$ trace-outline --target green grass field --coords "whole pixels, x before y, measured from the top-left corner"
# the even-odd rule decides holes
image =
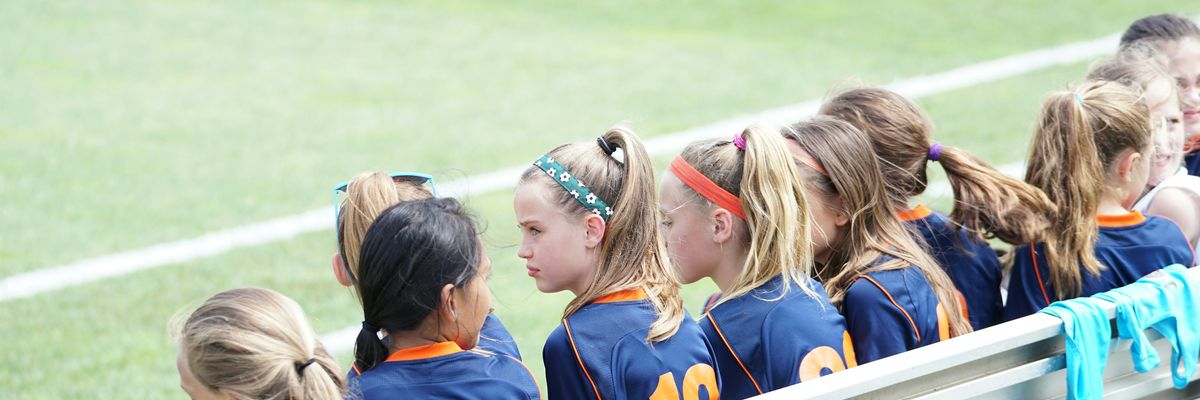
[[[1200,13],[1200,5],[1186,1],[1094,2],[969,2],[925,1],[870,4],[720,1],[703,4],[621,1],[571,5],[548,1],[490,2],[477,1],[137,2],[109,0],[46,2],[15,0],[0,3],[0,71],[0,199],[0,278],[330,206],[332,185],[364,169],[432,171],[442,182],[521,164],[564,141],[588,140],[616,122],[626,121],[646,138],[663,135],[730,117],[816,98],[849,80],[880,84],[1004,56],[1107,35],[1142,16],[1162,12]],[[297,299],[321,334],[358,323],[362,317],[350,292],[335,283],[328,269],[334,235],[328,230],[0,304],[0,398],[181,398],[165,323],[175,314],[224,289],[246,286],[269,287]],[[997,165],[1023,160],[1034,116],[1045,93],[1079,80],[1087,66],[1080,62],[920,99],[940,128],[935,136],[945,144],[967,148]],[[528,366],[541,377],[540,349],[569,295],[538,293],[514,253],[519,240],[512,213],[510,190],[465,198],[484,222],[496,273],[492,282],[497,311],[520,344]],[[714,286],[707,282],[684,288],[693,311]]]

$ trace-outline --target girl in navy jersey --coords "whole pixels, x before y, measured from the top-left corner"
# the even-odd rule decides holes
[[[722,382],[722,397],[732,399],[746,398],[844,369],[856,362],[845,329],[844,319],[830,303],[823,287],[810,277],[812,266],[808,205],[803,194],[803,184],[779,131],[758,125],[737,134],[732,140],[718,139],[691,142],[671,164],[660,185],[660,207],[668,251],[685,284],[708,276],[722,291],[711,298],[699,323],[715,350]]]
[[[1147,106],[1133,90],[1114,82],[1087,82],[1073,90],[1054,93],[1044,103],[1030,150],[1025,181],[1042,189],[1057,206],[1058,211],[1043,242],[1018,247],[1014,251],[1004,319],[1009,320],[1032,314],[1054,301],[1089,295],[1126,285],[1151,272],[1172,264],[1192,265],[1192,249],[1176,225],[1165,219],[1145,216],[1129,209],[1142,192],[1147,180],[1151,147],[1151,123]]]
[[[815,259],[819,265],[817,275],[824,284],[832,301],[845,317],[859,365],[970,332],[972,328],[963,313],[962,302],[948,276],[922,248],[897,218],[870,141],[864,133],[846,122],[826,116],[818,116],[810,120],[796,123],[783,131],[805,183],[806,195],[814,217],[813,247]]]
[[[384,210],[368,230],[363,240],[359,261],[358,287],[363,309],[363,324],[354,349],[355,363],[362,375],[351,376],[349,386],[350,397],[368,399],[421,398],[492,399],[539,399],[540,395],[535,379],[521,362],[509,355],[476,349],[481,330],[490,311],[491,300],[486,281],[491,272],[491,263],[473,222],[455,199],[425,199],[403,202]]]
[[[1174,78],[1179,90],[1179,97],[1186,140],[1184,148],[1186,164],[1190,175],[1200,175],[1200,28],[1188,18],[1171,14],[1161,14],[1143,18],[1134,22],[1121,37],[1120,43],[1123,48],[1135,44],[1148,44],[1154,46],[1165,55],[1168,61],[1168,73]]]
[[[687,317],[679,291],[679,284],[668,264],[659,232],[653,168],[648,154],[632,130],[614,127],[595,141],[561,145],[538,159],[522,176],[515,192],[514,207],[523,238],[517,255],[527,261],[527,269],[540,291],[548,293],[569,290],[575,295],[564,311],[562,322],[549,336],[543,350],[550,399],[639,399],[718,398],[718,382],[711,347],[696,322]]]
[[[333,256],[332,263],[333,273],[338,282],[344,286],[353,286],[357,294],[359,256],[363,238],[372,223],[382,211],[398,203],[429,198],[433,197],[433,177],[419,173],[397,173],[387,174],[376,171],[362,173],[334,188],[335,199],[345,198],[335,204],[337,251]],[[481,331],[479,348],[492,352],[509,355],[520,360],[521,356],[513,338],[495,314],[489,313]],[[357,364],[352,364],[349,375],[361,375],[361,370]]]
[[[976,157],[960,149],[935,143],[932,137],[933,123],[919,106],[897,93],[881,88],[860,88],[844,92],[827,101],[819,112],[846,121],[868,134],[876,153],[884,162],[880,163],[891,200],[900,217],[928,247],[929,252],[950,277],[957,289],[964,297],[972,326],[976,331],[998,323],[1003,306],[1000,290],[1002,271],[1000,260],[985,239],[991,237],[1016,245],[1038,241],[1047,224],[1054,207],[1041,191],[1017,179],[1004,175]],[[908,200],[923,193],[928,184],[926,169],[930,162],[940,163],[953,190],[954,208],[948,217],[919,204],[910,209]]]

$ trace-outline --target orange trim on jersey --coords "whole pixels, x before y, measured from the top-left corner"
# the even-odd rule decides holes
[[[714,331],[715,329],[722,341],[726,346],[730,353],[752,383],[754,386],[758,394],[764,393],[752,375],[744,365],[732,347],[723,334],[723,333],[711,315],[712,314],[707,314],[706,316],[713,325]]]
[[[1048,306],[1051,302],[1045,288],[1038,266],[1035,246],[1030,244],[1031,258],[1033,263],[1033,267],[1035,274],[1036,279],[1044,299]]]
[[[1136,210],[1126,214],[1116,215],[1097,215],[1097,220],[1100,227],[1122,227],[1136,225],[1145,221],[1146,219],[1143,214]]]
[[[537,382],[536,376],[532,373],[531,369],[520,360],[510,355],[504,354],[503,356],[511,359],[519,364],[527,370],[530,374],[530,376],[534,384],[538,391],[538,398],[541,399],[543,398],[540,388]]]
[[[727,191],[719,186],[692,166],[679,155],[670,164],[669,171],[686,185],[705,198],[721,208],[725,209],[744,220],[746,217],[742,207],[742,203],[739,197]]]
[[[933,211],[922,204],[918,204],[917,206],[909,210],[901,210],[896,213],[900,220],[904,222],[908,222],[923,219],[931,215]]]
[[[361,376],[362,374],[362,372],[358,369],[357,364],[357,362],[352,362],[352,370],[355,372],[356,376]]]
[[[564,318],[562,321],[564,328],[567,333],[573,351],[581,368],[592,387],[598,400],[601,400],[602,398],[594,381],[587,370],[579,354],[569,327],[568,321]]]
[[[843,331],[843,352],[847,368],[853,368],[857,366],[856,354],[855,352],[852,338],[847,331]]]
[[[403,361],[426,359],[457,353],[463,351],[459,345],[452,341],[439,342],[439,343],[403,349],[397,351],[391,354],[386,360],[386,362]]]
[[[965,297],[959,290],[955,289],[956,296],[957,296],[960,302],[962,315],[965,319],[969,320],[970,316],[969,311]]]
[[[1183,151],[1186,153],[1191,153],[1191,152],[1200,150],[1200,136],[1198,136],[1187,139],[1183,147]]]
[[[914,333],[918,342],[922,341],[920,333],[915,322],[906,310],[898,304],[886,289],[880,284],[872,278],[866,275],[859,275],[859,278],[865,278],[882,291],[892,304],[900,310],[908,320],[914,330]]]
[[[712,294],[709,299],[704,308],[704,313],[708,313],[720,297],[720,292]]]
[[[596,304],[633,301],[646,300],[647,296],[643,288],[635,288],[608,294],[598,298],[592,302]]]

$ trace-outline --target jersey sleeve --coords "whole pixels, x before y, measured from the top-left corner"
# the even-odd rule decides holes
[[[481,329],[478,347],[482,349],[491,352],[512,357],[518,360],[522,360],[518,346],[510,333],[495,314],[488,314]]]
[[[597,399],[593,383],[585,371],[582,363],[578,357],[567,330],[563,325],[559,325],[549,336],[543,350],[543,358],[546,375],[547,394],[550,400],[567,399]]]
[[[847,328],[851,336],[858,364],[860,365],[906,351],[910,347],[909,342],[916,342],[911,322],[904,312],[893,303],[884,291],[865,279],[860,279],[851,285],[846,294],[843,305]]]

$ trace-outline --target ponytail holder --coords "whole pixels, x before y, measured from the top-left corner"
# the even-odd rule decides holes
[[[928,158],[930,161],[937,162],[942,150],[943,146],[935,143],[931,145],[928,151]]]
[[[307,362],[301,363],[297,363],[296,366],[296,370],[298,374],[302,374],[304,369],[315,362],[316,360],[315,358],[311,358],[306,361]]]
[[[380,329],[372,325],[366,321],[364,320],[362,323],[362,330],[373,334],[377,334],[380,330]]]
[[[598,144],[606,154],[610,156],[614,153],[616,149],[608,142],[602,137],[597,137],[597,142]]]
[[[1077,104],[1081,106],[1084,104],[1084,100],[1082,96],[1079,92],[1074,92],[1074,96]]]
[[[746,142],[744,137],[740,131],[733,136],[732,143],[739,149],[745,152],[746,148]]]
[[[677,156],[670,164],[670,172],[697,193],[714,204],[726,210],[740,218],[746,220],[740,198],[720,187],[689,164],[681,156]]]

